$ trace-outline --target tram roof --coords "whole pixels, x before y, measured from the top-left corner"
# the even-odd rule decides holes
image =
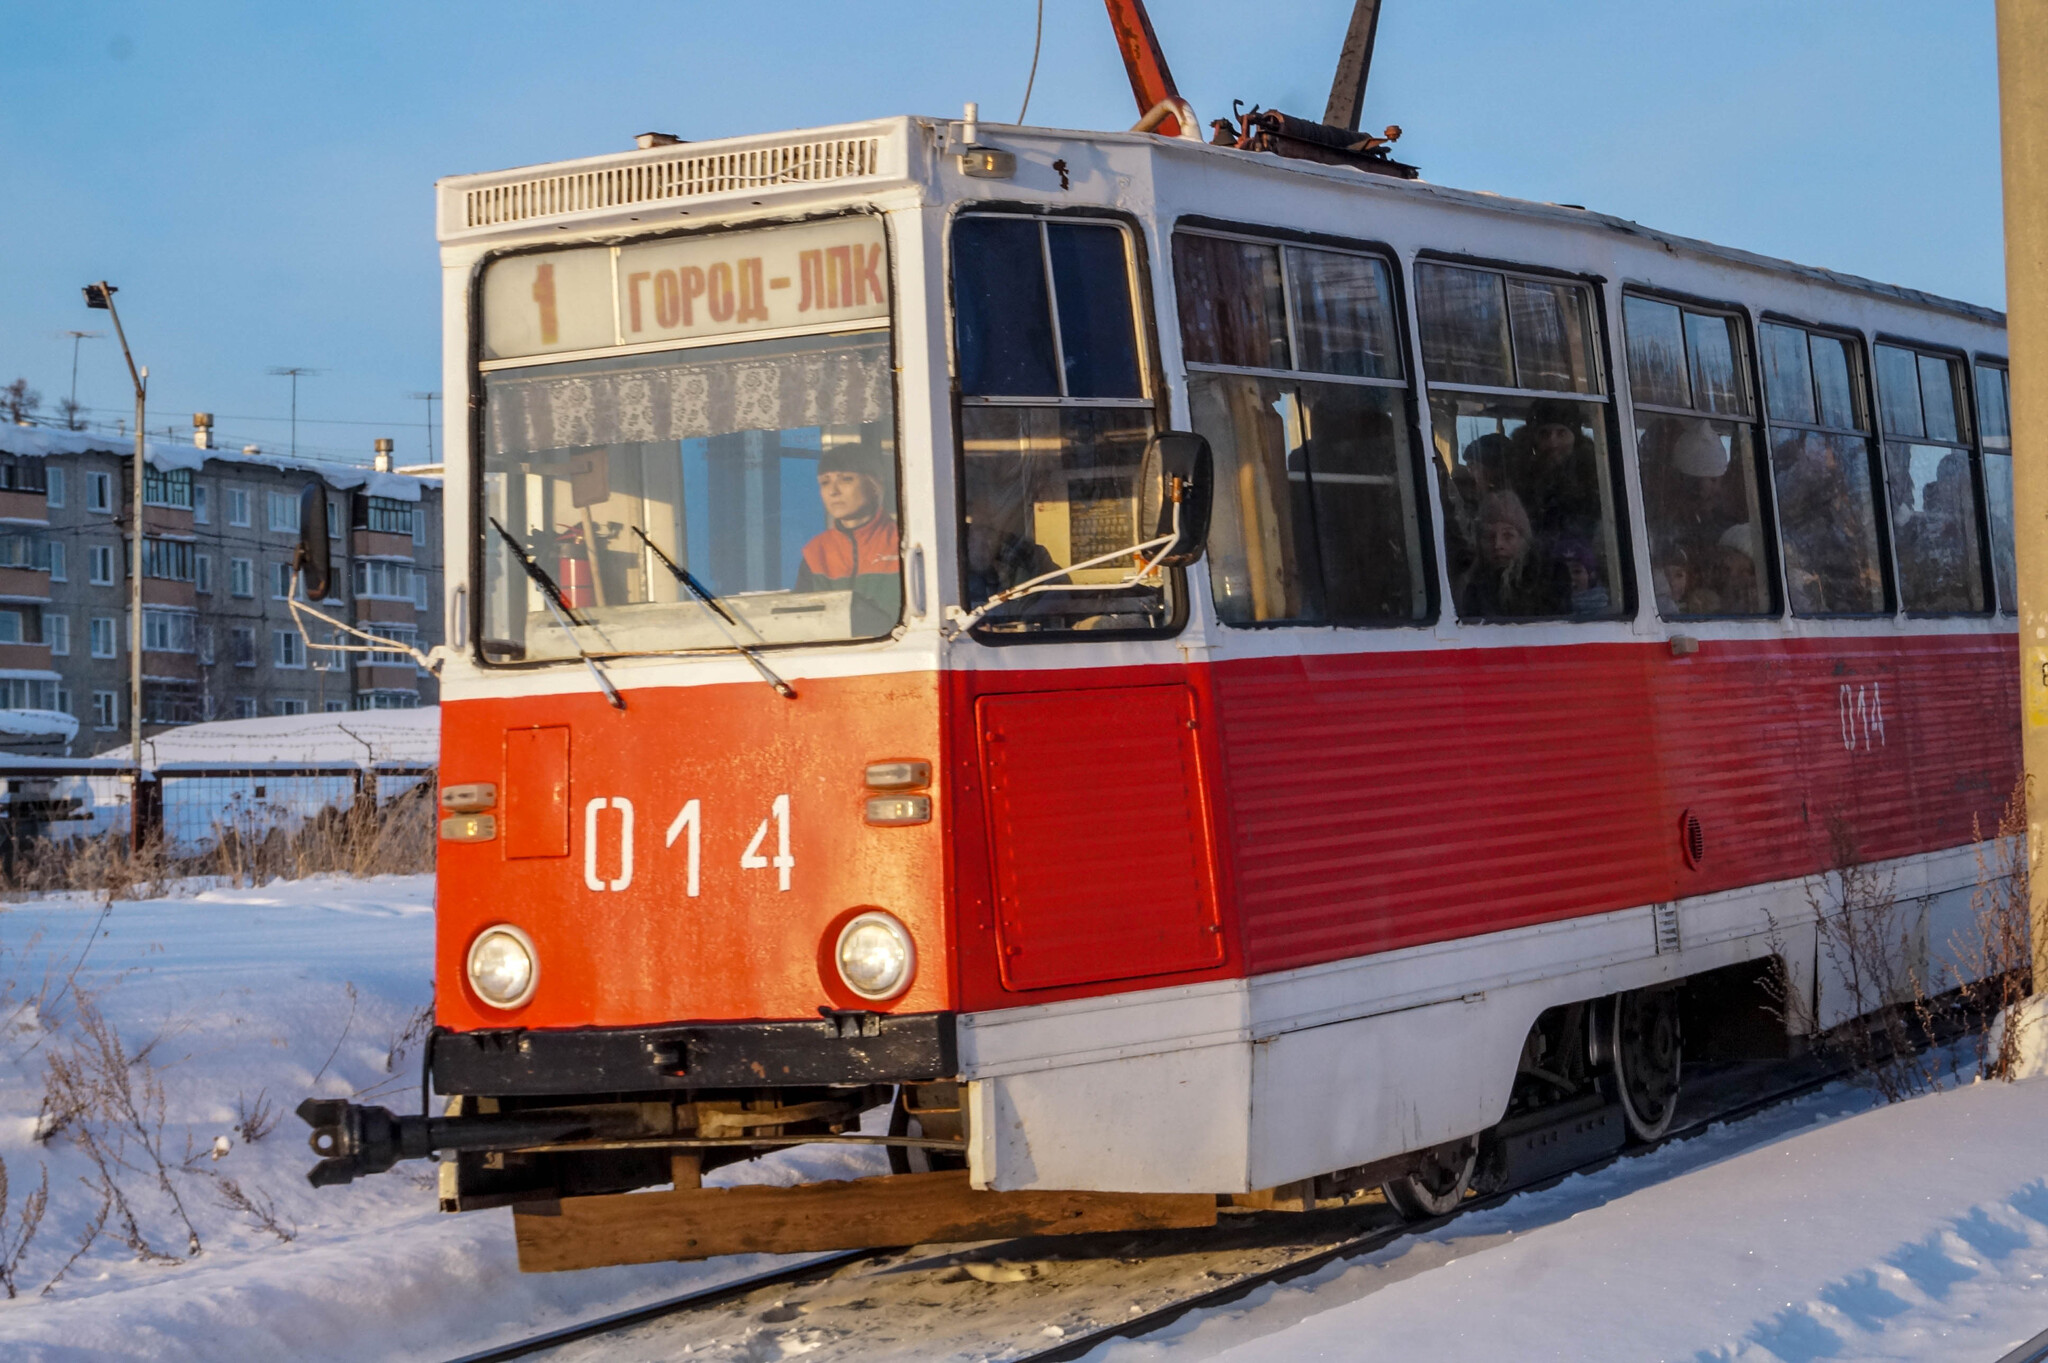
[[[911,183],[911,140],[941,138],[958,120],[902,115],[857,123],[671,144],[501,170],[444,177],[437,182],[440,239],[449,242],[600,222],[616,227],[618,215],[639,204],[660,212],[686,201],[701,203],[710,214],[747,206],[795,208],[812,199]],[[1253,174],[1303,177],[1373,194],[1417,196],[1443,204],[1577,229],[1603,229],[1670,252],[1752,269],[1950,314],[2001,328],[2007,323],[2003,311],[1958,299],[1654,229],[1630,219],[1577,206],[1545,202],[1142,133],[980,123],[987,143],[1083,143],[1136,150],[1177,162],[1200,157],[1206,170],[1227,163]]]

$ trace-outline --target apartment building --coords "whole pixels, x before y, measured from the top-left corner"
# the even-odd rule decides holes
[[[426,651],[440,641],[443,550],[438,480],[149,442],[143,493],[143,718],[146,731],[207,720],[359,709],[409,708],[438,699],[434,680],[403,653],[339,654],[309,649],[287,602],[299,530],[300,492],[311,477],[325,482],[335,581],[321,611]],[[98,751],[127,730],[131,645],[129,599],[132,452],[104,435],[0,426],[0,710],[53,711],[76,719],[75,751]],[[47,750],[50,740],[10,734],[0,714],[0,749]],[[36,730],[36,717],[23,715],[14,728]],[[315,641],[334,641],[334,631],[314,629]],[[63,727],[45,712],[43,728]]]

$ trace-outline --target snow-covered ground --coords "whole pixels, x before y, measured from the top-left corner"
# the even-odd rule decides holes
[[[12,1185],[0,1245],[43,1166],[50,1172],[50,1209],[18,1272],[19,1299],[0,1302],[0,1358],[29,1360],[436,1359],[773,1266],[762,1258],[538,1276],[517,1273],[508,1211],[441,1215],[428,1165],[420,1163],[340,1189],[312,1190],[303,1178],[313,1159],[292,1108],[305,1095],[347,1097],[417,1110],[418,1045],[392,1052],[431,992],[431,879],[410,877],[367,881],[322,878],[240,890],[187,885],[177,898],[101,905],[81,895],[0,906],[0,988],[11,986],[0,1037],[0,1152]],[[201,1253],[189,1256],[186,1229],[132,1134],[118,1178],[146,1242],[169,1259],[139,1262],[115,1216],[48,1297],[38,1293],[72,1253],[101,1198],[83,1182],[94,1168],[68,1132],[42,1144],[35,1139],[50,1055],[68,1056],[79,1038],[74,994],[63,983],[83,953],[76,980],[133,1053],[143,1050],[162,1083],[168,1177],[200,1238]],[[886,1172],[881,1155],[866,1150],[719,1170],[726,1177],[781,1181]],[[252,1145],[235,1134],[238,1103],[261,1095],[284,1115],[276,1128]],[[223,1176],[255,1202],[272,1202],[288,1243],[225,1203]],[[45,987],[48,1002],[39,1010],[21,1005]]]
[[[2048,1327],[2048,1077],[2012,1083],[1977,1083],[1885,1107],[1865,1088],[1844,1085],[1465,1217],[1372,1255],[1258,1292],[1235,1305],[1189,1316],[1161,1335],[1095,1350],[1091,1363],[1248,1363],[1593,1360],[1778,1363],[1833,1359],[1992,1363]]]
[[[0,906],[0,1147],[11,1185],[0,1255],[42,1167],[50,1176],[50,1210],[15,1274],[21,1297],[0,1303],[0,1357],[15,1359],[439,1359],[772,1267],[765,1257],[531,1277],[517,1274],[507,1211],[442,1216],[424,1163],[338,1190],[307,1187],[305,1131],[288,1110],[308,1093],[415,1107],[418,1051],[404,1036],[430,996],[431,884],[425,877],[362,881],[319,879],[240,890],[187,884],[172,898],[111,905],[71,896]],[[1407,1359],[1740,1360],[1886,1359],[1991,1361],[2048,1325],[2048,1077],[2012,1084],[1977,1084],[1887,1107],[1858,1087],[1839,1087],[1562,1184],[1181,1322],[1161,1335],[1098,1349],[1105,1363]],[[156,1260],[139,1258],[117,1212],[48,1296],[39,1293],[72,1254],[100,1201],[93,1167],[71,1130],[37,1141],[50,1060],[77,1056],[80,995],[96,1004],[125,1046],[162,1085],[165,1174],[201,1243],[197,1256],[137,1133],[129,1133],[115,1177]],[[722,1175],[776,1181],[882,1172],[880,1154],[864,1150],[769,1160]],[[983,1357],[1044,1346],[1045,1339],[977,1340],[962,1320],[958,1336],[933,1335],[932,1356]],[[236,1132],[238,1110],[262,1096],[285,1116],[253,1144]],[[254,1206],[271,1206],[287,1241],[229,1202],[226,1179]]]

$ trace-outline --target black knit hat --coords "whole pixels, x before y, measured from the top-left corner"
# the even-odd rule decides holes
[[[876,452],[861,444],[846,444],[826,451],[820,456],[817,471],[820,475],[835,472],[848,472],[861,475],[873,481],[878,489],[887,489],[889,483],[884,464]]]

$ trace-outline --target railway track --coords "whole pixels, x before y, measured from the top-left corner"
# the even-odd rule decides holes
[[[1842,1078],[1843,1070],[1808,1060],[1725,1066],[1693,1083],[1679,1122],[1660,1140],[1601,1156],[1522,1185],[1467,1199],[1455,1212],[1425,1222],[1402,1222],[1378,1200],[1357,1201],[1327,1210],[1228,1217],[1212,1229],[835,1253],[462,1356],[448,1363],[489,1363],[522,1358],[619,1363],[705,1357],[773,1358],[801,1350],[817,1358],[929,1358],[947,1335],[976,1340],[970,1356],[1016,1363],[1057,1363],[1082,1357],[1112,1340],[1148,1335],[1195,1311],[1226,1305],[1266,1286],[1288,1281],[1503,1203],[1513,1196],[1686,1140],[1717,1124],[1753,1116]]]

